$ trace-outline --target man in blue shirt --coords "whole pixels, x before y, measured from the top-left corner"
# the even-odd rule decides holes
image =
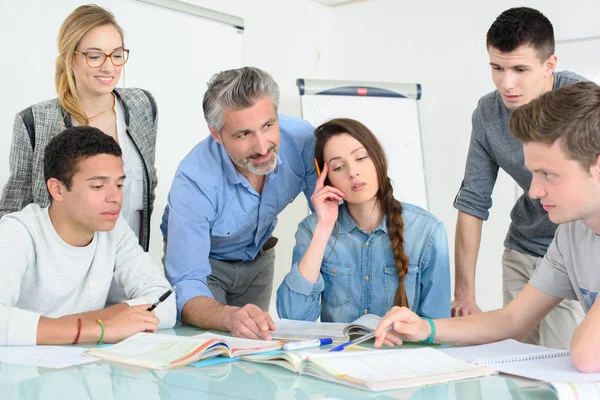
[[[165,263],[167,278],[176,286],[178,317],[184,323],[210,329],[229,331],[235,336],[257,339],[271,339],[268,331],[276,329],[268,313],[274,270],[274,246],[277,239],[271,236],[277,221],[277,215],[302,192],[309,199],[315,187],[314,146],[313,127],[304,120],[278,115],[279,88],[270,75],[256,68],[247,67],[218,73],[210,80],[203,102],[204,113],[211,135],[196,146],[181,162],[173,181],[161,227],[165,241]]]

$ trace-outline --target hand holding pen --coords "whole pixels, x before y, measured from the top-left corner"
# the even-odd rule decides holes
[[[151,306],[146,310],[150,312],[154,310],[158,305],[164,301],[173,293],[175,288],[173,287],[159,297],[158,301],[151,305]]]

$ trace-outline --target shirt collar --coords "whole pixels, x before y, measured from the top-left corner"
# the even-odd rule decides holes
[[[363,232],[365,232],[360,228],[359,228],[347,209],[346,205],[344,203],[339,206],[339,210],[338,223],[340,233],[347,233],[351,232],[355,228]],[[377,228],[373,230],[372,234],[373,233],[380,230],[388,234],[387,225],[387,215],[385,215],[381,223]]]

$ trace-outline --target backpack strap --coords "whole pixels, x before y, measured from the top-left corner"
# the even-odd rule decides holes
[[[32,107],[28,107],[19,113],[24,123],[27,130],[31,145],[32,151],[35,150],[35,124],[33,112]]]
[[[155,102],[151,95],[147,90],[143,89],[141,89],[145,94],[150,102],[152,111],[153,119],[153,121],[156,121],[157,111],[157,107]]]

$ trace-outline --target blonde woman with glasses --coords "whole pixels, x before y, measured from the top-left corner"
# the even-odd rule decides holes
[[[111,12],[95,5],[86,5],[76,8],[63,22],[58,35],[58,46],[59,54],[56,60],[55,85],[58,97],[32,106],[17,114],[15,118],[9,162],[10,176],[3,190],[0,202],[0,217],[8,213],[19,211],[30,203],[36,203],[43,207],[49,205],[49,197],[43,173],[43,155],[46,144],[67,127],[89,125],[97,128],[117,141],[121,147],[126,177],[121,214],[138,237],[140,244],[146,252],[149,245],[150,223],[157,182],[155,164],[155,148],[157,129],[157,115],[155,101],[148,92],[140,89],[116,88],[129,56],[129,49],[125,48],[123,32]],[[121,296],[120,290],[113,288],[109,301],[118,301]]]
[[[111,12],[95,5],[86,5],[76,8],[63,22],[58,35],[58,46],[59,54],[56,60],[55,84],[58,98],[33,105],[16,115],[10,155],[10,176],[3,190],[0,202],[0,216],[20,210],[30,203],[36,203],[43,207],[50,203],[43,175],[43,156],[44,148],[51,138],[70,126],[85,125],[96,127],[116,140],[122,148],[125,172],[127,177],[124,189],[124,202],[121,214],[139,238],[140,245],[147,251],[150,231],[150,218],[152,211],[157,178],[154,164],[157,127],[156,108],[153,97],[146,91],[139,89],[115,89],[129,56],[129,49],[125,48],[123,32]]]

